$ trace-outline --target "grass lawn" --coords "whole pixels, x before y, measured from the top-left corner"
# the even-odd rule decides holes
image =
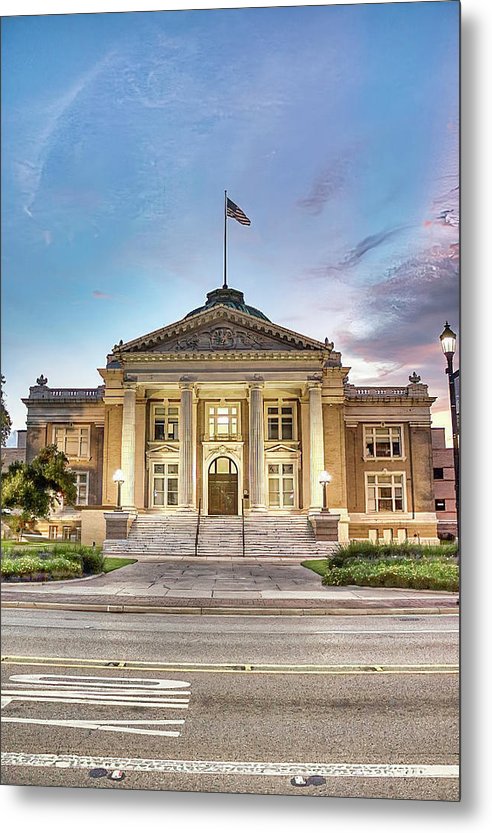
[[[301,566],[305,567],[317,573],[322,577],[325,575],[327,567],[327,561],[324,559],[317,559],[315,560],[306,560],[301,562]]]
[[[129,564],[135,563],[137,559],[126,558],[112,557],[105,557],[103,564],[103,572],[106,573],[113,571],[121,567],[123,567]]]

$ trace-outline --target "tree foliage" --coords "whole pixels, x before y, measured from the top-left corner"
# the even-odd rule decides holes
[[[0,378],[1,382],[0,409],[0,423],[1,443],[1,447],[5,446],[7,440],[11,432],[12,422],[9,414],[6,408],[4,400],[3,389],[5,382],[5,378],[2,374]]]
[[[50,512],[58,505],[62,496],[65,503],[73,505],[76,499],[76,474],[68,468],[68,459],[64,453],[59,451],[55,445],[49,445],[42,449],[38,456],[30,463],[15,462],[10,465],[2,483],[2,499],[4,509],[13,510],[18,521],[13,521],[19,535],[27,525],[35,520],[48,517]]]

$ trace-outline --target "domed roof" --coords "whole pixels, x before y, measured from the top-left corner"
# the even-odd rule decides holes
[[[207,310],[218,305],[225,305],[239,311],[266,321],[270,321],[264,313],[257,309],[246,304],[244,300],[244,294],[240,291],[227,287],[223,287],[207,293],[207,300],[204,306],[194,309],[184,317],[187,318]]]

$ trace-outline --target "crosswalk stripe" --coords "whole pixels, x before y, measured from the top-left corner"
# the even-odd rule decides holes
[[[5,752],[1,757],[3,766],[14,766],[77,769],[105,768],[109,770],[120,769],[126,772],[155,772],[181,774],[203,774],[239,776],[274,776],[291,777],[297,775],[319,775],[329,778],[347,777],[366,778],[450,778],[455,779],[459,777],[459,767],[455,765],[439,764],[344,763],[300,762],[263,762],[170,760],[46,754],[33,754],[18,752]]]

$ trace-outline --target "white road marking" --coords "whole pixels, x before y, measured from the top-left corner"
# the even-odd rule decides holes
[[[454,629],[443,630],[428,629],[424,630],[410,629],[380,630],[342,630],[344,629],[314,631],[310,633],[317,635],[332,634],[339,635],[350,635],[373,634],[398,636],[401,634],[408,634],[416,636],[423,634],[432,634],[436,635],[447,634],[459,634],[459,628]]]
[[[455,779],[459,777],[459,767],[454,765],[399,764],[381,763],[376,764],[352,763],[288,762],[198,761],[100,757],[71,755],[37,754],[7,752],[1,754],[2,765],[51,768],[90,769],[94,768],[121,769],[127,772],[156,772],[184,774],[201,774],[249,776],[253,775],[270,776],[321,775],[328,778],[339,777],[374,778],[450,778]]]
[[[91,730],[159,736],[172,737],[179,737],[180,733],[179,731],[142,728],[134,728],[134,724],[143,724],[147,726],[154,725],[183,725],[185,720],[127,720],[56,720],[25,718],[8,718],[2,718],[2,723],[14,723],[23,724],[57,726],[65,728],[78,728]]]
[[[13,696],[11,700],[30,702],[56,703],[73,704],[92,705],[129,706],[137,708],[181,709],[188,709],[188,704],[178,703],[163,703],[159,701],[149,700],[144,700],[98,699],[85,699],[74,697],[51,696],[43,697]]]
[[[171,689],[162,693],[175,694],[174,689],[187,688],[191,686],[189,682],[179,680],[115,677],[105,677],[74,675],[32,674],[13,675],[9,678],[11,682],[35,685],[52,686],[72,686],[74,681],[86,688],[95,687],[100,688],[104,687],[142,689]]]
[[[161,678],[103,677],[76,675],[34,674],[20,674],[9,677],[14,687],[2,690],[2,709],[12,702],[51,703],[75,704],[88,706],[105,705],[165,709],[188,709],[191,690],[189,682],[181,680],[172,680]],[[164,734],[171,736],[180,734],[152,730],[103,728],[104,721],[64,721],[50,725],[67,725],[87,728],[86,723],[90,723],[92,728],[99,728],[106,731],[124,731],[143,734]],[[47,725],[49,721],[32,719],[29,721],[41,725]],[[10,718],[5,722],[22,722],[21,720]],[[113,726],[119,721],[107,721]],[[20,688],[22,684],[30,687]]]

